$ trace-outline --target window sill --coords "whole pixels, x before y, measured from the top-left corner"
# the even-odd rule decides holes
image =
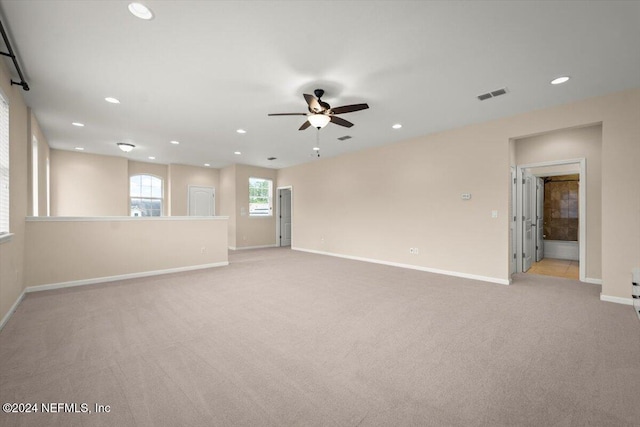
[[[7,243],[12,241],[13,233],[8,233],[0,235],[0,244]]]

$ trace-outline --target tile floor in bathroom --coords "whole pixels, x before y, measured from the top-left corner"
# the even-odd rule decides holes
[[[527,273],[560,277],[579,280],[579,261],[565,260],[548,258],[543,258],[540,262],[533,263]]]

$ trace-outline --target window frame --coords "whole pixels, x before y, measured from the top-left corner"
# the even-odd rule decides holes
[[[248,211],[249,217],[254,218],[271,218],[274,216],[273,211],[273,179],[267,178],[258,177],[250,176],[248,182],[248,199],[249,207]],[[256,187],[251,182],[255,180],[258,180],[270,183],[268,184],[268,196],[267,194],[268,201],[268,213],[258,213],[251,209],[253,205],[258,203],[252,202],[252,189]],[[263,206],[265,203],[262,203]]]
[[[3,114],[0,114],[0,143],[0,238],[0,243],[10,241],[13,235],[11,232],[11,210],[10,199],[11,185],[10,174],[11,170],[10,147],[10,105],[8,97],[0,89],[0,108]],[[4,113],[6,111],[6,118]]]
[[[150,202],[159,201],[160,203],[159,215],[134,215],[141,217],[160,217],[164,216],[164,179],[160,176],[147,173],[137,173],[129,176],[129,216],[135,217],[132,213],[133,206],[132,199],[137,199]],[[132,195],[132,179],[140,176],[140,182],[142,185],[142,177],[150,177],[152,184],[154,179],[159,181],[160,185],[160,197],[148,196],[142,196],[142,189],[138,195]],[[150,184],[151,194],[153,194],[153,185]],[[141,184],[140,188],[142,188]]]

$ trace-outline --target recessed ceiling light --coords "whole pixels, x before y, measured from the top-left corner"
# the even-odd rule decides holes
[[[157,158],[153,156],[149,156],[148,159],[153,160],[155,160]]]
[[[205,163],[204,166],[208,167],[211,165],[209,163]]]
[[[239,151],[235,151],[234,154],[236,155],[240,155],[243,154]]]
[[[173,140],[169,142],[174,145],[179,145],[180,143],[179,141]]]
[[[111,97],[106,97],[105,100],[106,101],[110,103],[116,104],[120,104],[120,101],[118,99]]]
[[[82,147],[75,147],[75,150],[82,151],[85,149]]]
[[[144,20],[148,20],[152,19],[154,15],[150,9],[146,6],[140,3],[134,2],[128,5],[129,11],[135,16],[139,18]]]
[[[82,123],[77,122],[73,122],[72,125],[79,127],[83,127],[86,126]]]
[[[394,129],[398,129],[402,128],[402,125],[400,124],[395,124],[391,127]]]
[[[568,76],[564,76],[553,79],[550,83],[552,84],[555,85],[561,84],[566,82],[571,78]]]
[[[246,130],[242,129],[237,129],[237,131],[236,132],[240,134],[245,134],[246,132]]]

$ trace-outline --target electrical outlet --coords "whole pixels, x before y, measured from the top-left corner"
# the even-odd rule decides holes
[[[206,251],[206,247],[201,247],[201,252],[203,255]]]
[[[414,248],[414,255],[418,255],[419,253],[419,248]]]

